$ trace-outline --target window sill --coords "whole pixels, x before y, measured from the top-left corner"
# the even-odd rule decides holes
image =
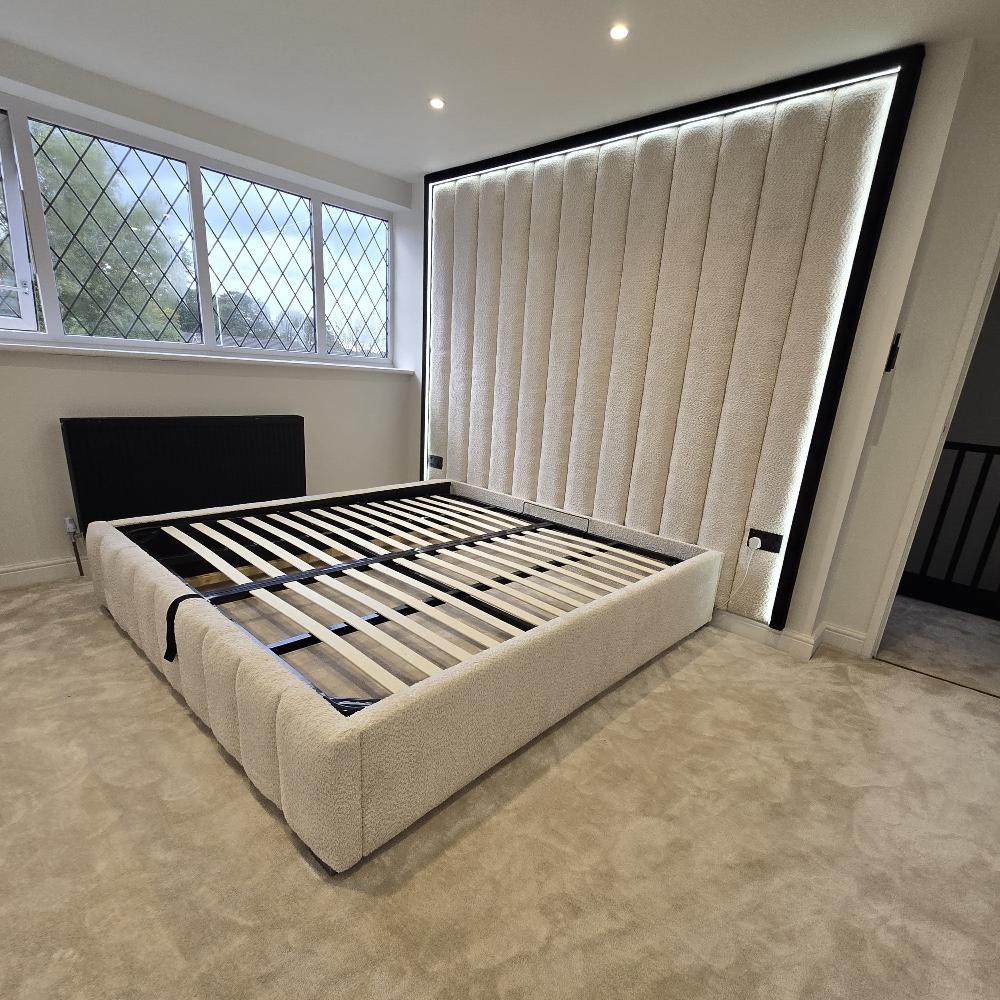
[[[395,367],[389,362],[375,362],[309,355],[291,356],[259,353],[255,354],[206,349],[200,347],[169,349],[158,349],[152,344],[133,342],[136,346],[115,343],[99,344],[66,342],[70,338],[44,339],[45,335],[24,338],[8,332],[0,332],[0,351],[19,351],[47,355],[51,354],[124,358],[134,358],[180,362],[291,366],[296,368],[333,369],[404,375],[414,375],[412,370]]]

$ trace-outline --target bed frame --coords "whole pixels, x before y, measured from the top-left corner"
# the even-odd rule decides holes
[[[448,480],[356,492],[91,524],[86,542],[97,594],[114,618],[244,769],[256,788],[282,810],[291,828],[325,864],[338,871],[352,866],[444,800],[600,692],[705,623],[712,617],[721,554]]]

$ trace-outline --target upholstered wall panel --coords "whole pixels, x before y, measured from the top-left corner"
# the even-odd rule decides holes
[[[747,533],[759,529],[787,537],[896,77],[889,73],[434,184],[431,193],[429,452],[445,460],[440,475],[723,552],[718,605],[761,620],[769,618],[783,555],[759,552],[748,562]]]

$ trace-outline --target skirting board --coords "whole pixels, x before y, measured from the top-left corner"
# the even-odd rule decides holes
[[[78,576],[75,560],[71,557],[40,560],[15,564],[0,565],[0,591],[61,580]],[[81,555],[86,573],[86,559]]]
[[[731,632],[784,652],[801,661],[808,661],[822,645],[863,658],[871,658],[865,650],[866,634],[823,622],[812,635],[787,630],[775,631],[762,623],[739,616],[727,611],[717,609],[713,617],[712,624]]]
[[[716,609],[712,620],[712,624],[725,630],[787,653],[796,659],[805,662],[812,657],[819,644],[819,633],[813,636],[788,630],[776,631],[764,623],[749,619],[722,609]]]

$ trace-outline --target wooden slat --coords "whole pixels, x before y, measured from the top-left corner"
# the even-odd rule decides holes
[[[489,518],[513,525],[520,526],[530,522],[516,516],[490,508],[488,509],[474,504],[464,499],[451,495],[435,495],[437,496],[425,498],[431,501],[439,501],[444,504],[467,513],[473,513],[479,517]]]
[[[510,636],[523,635],[521,630],[494,616],[461,600],[445,594],[419,581],[413,580],[384,565],[377,564],[367,568],[364,575],[375,572],[388,576],[416,590],[439,599],[448,604]],[[438,612],[436,608],[426,607],[426,613],[439,618],[452,629],[485,646],[495,645],[496,641],[461,621],[452,619],[443,612]],[[361,553],[350,549],[308,525],[300,524],[278,514],[271,514],[270,518],[290,524],[298,531],[304,532],[321,543],[330,546],[335,544],[350,559],[362,558]],[[279,534],[282,530],[267,523],[267,529]],[[356,570],[345,571],[352,576],[362,576],[362,571]],[[297,541],[290,535],[289,540]]]
[[[265,604],[309,633],[322,643],[329,646],[372,680],[394,694],[405,689],[409,686],[372,659],[302,611],[279,597],[265,590],[251,591],[251,597]],[[216,554],[204,544],[172,525],[167,525],[162,529],[235,583],[240,584],[250,582],[250,578]]]
[[[298,582],[286,582],[285,588],[299,594],[317,606],[334,615],[339,620],[349,623],[359,632],[365,634],[418,670],[427,675],[441,672],[441,668],[407,645],[343,606],[316,592],[314,588]],[[195,522],[192,527],[221,544],[226,546],[234,553],[264,572],[281,575],[277,568],[241,544],[208,525]]]
[[[395,527],[391,527],[392,537],[398,538],[404,541],[410,547],[421,547],[429,544],[427,540],[415,534],[412,534]],[[356,517],[365,521],[376,529],[380,536],[386,536],[390,526],[380,522],[372,516],[356,513]],[[368,530],[372,530],[371,526]]]
[[[588,571],[612,581],[619,587],[624,584],[620,577],[631,577],[636,580],[651,572],[644,568],[637,572],[634,566],[630,569],[623,568],[618,562],[595,552],[587,554],[586,565]],[[579,545],[565,545],[559,544],[568,537],[556,532],[551,539],[539,540],[539,531],[533,531],[517,537],[516,542],[526,542],[530,539],[531,543],[542,549],[557,549],[561,551],[583,551]],[[477,527],[463,515],[449,513],[445,516],[450,518],[452,524],[467,524],[472,528]],[[595,569],[590,563],[595,563],[599,566],[605,566],[604,570]],[[412,498],[414,503],[418,503],[421,498]],[[610,574],[608,569],[619,575],[617,577]],[[428,512],[427,516],[441,517]],[[596,550],[597,546],[587,547]],[[523,544],[517,547],[524,548]]]
[[[433,508],[427,504],[422,504],[414,497],[412,500],[398,500],[399,509],[411,517],[419,517],[428,519],[445,526],[450,531],[468,534],[481,534],[491,531],[503,530],[511,526],[504,525],[500,522],[493,522],[473,520],[444,507]]]
[[[593,565],[589,554],[580,552],[576,550],[570,550],[571,554],[575,555],[578,561],[575,565],[591,574],[606,580],[615,585],[614,589],[620,589],[628,585],[630,581]],[[515,540],[511,540],[510,544],[517,548],[530,553],[537,553],[536,545],[544,548],[544,544],[538,540],[533,538],[531,545]],[[567,550],[557,550],[555,555],[565,554]]]
[[[508,584],[496,580],[492,577],[463,568],[437,556],[421,554],[415,557],[421,565],[429,563],[448,573],[460,575],[487,586],[492,590],[497,590],[510,594],[523,603],[529,604],[553,616],[559,616],[564,612]],[[509,607],[504,609],[519,615],[523,618],[527,618],[527,613],[519,612],[515,608]]]
[[[412,547],[421,547],[452,540],[442,535],[402,522],[403,528],[389,522],[397,520],[377,511],[358,511],[354,514],[373,526],[378,530],[384,532],[390,531],[397,536],[407,541],[408,545]]]
[[[511,625],[507,622],[436,587],[431,586],[419,580],[413,579],[384,564],[376,564],[368,568],[368,572],[377,572],[438,599],[473,617],[486,623],[509,636],[515,637],[523,634],[523,630]],[[463,585],[451,584],[446,581],[445,585],[490,603],[481,592]],[[430,572],[423,571],[428,576],[434,578]],[[518,612],[518,617],[525,618],[523,614]]]
[[[480,546],[462,545],[448,553],[462,561],[489,570],[488,566],[482,566],[483,560],[494,563],[507,568],[509,576],[511,571],[527,576],[517,578],[520,584],[527,586],[544,595],[574,608],[582,606],[584,601],[556,592],[536,578],[548,575],[543,571],[521,564],[500,554],[493,553]],[[470,553],[477,558],[472,558],[464,553]]]
[[[315,577],[315,581],[366,607],[370,611],[375,611],[387,619],[402,626],[424,641],[460,662],[468,657],[469,653],[446,638],[435,633],[411,617],[400,613],[380,600],[353,588],[333,577],[325,574]],[[231,520],[222,520],[221,524],[241,534],[259,546],[268,548],[275,555],[301,570],[314,568],[310,564],[287,550],[243,525]],[[419,607],[423,601],[407,602],[408,606]]]
[[[415,558],[420,560],[419,572],[455,590],[460,591],[534,625],[544,624],[545,620],[531,613],[509,604],[493,594],[473,588],[456,579],[455,573],[461,573],[456,567],[432,556],[423,555]],[[492,589],[503,589],[502,585],[486,578],[480,578],[480,582],[487,584]],[[431,568],[430,564],[442,564],[452,575],[444,575]]]
[[[547,536],[555,536],[565,543],[579,547],[597,549],[606,554],[638,566],[649,566],[654,572],[667,568],[665,560],[659,561],[625,549],[617,548],[610,544],[598,540],[592,536],[587,536],[586,540],[575,538],[547,528],[543,528],[538,531]]]
[[[364,539],[348,531],[338,527],[312,514],[302,511],[295,511],[297,519],[324,529],[328,532],[336,532],[336,534],[345,538],[352,544],[358,546],[362,549],[367,549],[379,555],[387,554],[397,549],[387,549],[370,540]]]
[[[540,565],[546,567],[543,572],[548,576],[562,576],[586,584],[586,588],[563,580],[559,582],[560,586],[592,599],[604,592],[609,593],[616,589],[575,571],[566,566],[553,566],[551,560],[558,560],[562,557],[558,554],[540,553],[537,557],[520,551],[505,543],[506,539],[495,539],[485,543],[479,543],[479,547],[499,548],[527,565]]]
[[[346,528],[352,532],[364,531],[390,546],[390,550],[401,550],[411,547],[410,543],[401,544],[399,531],[389,530],[384,526],[373,529],[335,512],[321,508],[316,508],[311,511],[311,515],[318,516],[319,520],[337,526],[337,530],[342,534],[347,534]],[[357,539],[359,544],[365,544],[363,539],[356,535],[350,536]]]
[[[440,525],[451,531],[462,531],[466,534],[481,534],[488,530],[499,530],[493,526],[488,528],[465,519],[456,517],[448,512],[437,512],[425,507],[415,507],[402,506],[406,501],[390,502],[398,505],[397,509],[402,513],[410,517],[419,517]]]
[[[626,567],[609,559],[606,555],[599,552],[595,549],[588,549],[586,545],[582,546],[562,544],[561,536],[546,537],[534,531],[531,536],[531,544],[535,547],[578,560],[580,568],[586,568],[591,572],[596,572],[593,566],[602,567],[605,575],[619,586],[648,576],[652,572],[649,568]],[[614,572],[615,576],[607,576],[607,571]]]
[[[345,571],[345,575],[350,576],[402,603],[414,608],[439,622],[444,626],[464,636],[473,642],[486,648],[499,644],[503,640],[491,637],[463,621],[459,620],[442,607],[429,604],[425,598],[419,598],[393,587],[379,577],[379,572],[385,569],[380,566],[372,566],[367,572],[355,569]],[[442,596],[433,589],[428,587],[427,592],[439,598]],[[469,607],[462,602],[456,601],[457,605],[464,608]],[[409,581],[412,588],[414,581]]]
[[[302,553],[312,556],[320,561],[321,565],[330,563],[334,561],[345,561],[343,557],[347,559],[360,558],[357,554],[345,547],[337,547],[341,550],[339,555],[335,555],[328,551],[313,545],[309,542],[273,524],[266,522],[260,518],[249,516],[244,519],[247,523],[267,532],[297,547]]]
[[[432,530],[434,526],[428,526],[426,520],[417,518],[403,519],[391,510],[385,510],[385,505],[381,503],[370,503],[365,506],[369,515],[378,517],[401,527],[409,531],[417,532],[431,539],[433,543],[451,541],[452,537],[442,534],[438,531]]]
[[[271,520],[284,524],[298,532],[303,533],[325,545],[336,546],[349,560],[364,558],[362,554],[324,533],[317,530],[309,524],[305,524],[280,514],[267,514],[269,529]],[[317,519],[312,519],[318,524],[325,528],[328,532],[333,529]],[[379,554],[384,554],[387,550],[379,549]],[[376,546],[368,546],[374,549]]]
[[[449,518],[452,523],[472,524],[479,526],[479,533],[513,527],[527,526],[528,522],[518,522],[513,519],[502,520],[498,517],[494,517],[488,512],[483,514],[464,505],[453,506],[444,502],[446,498],[442,497],[435,498],[411,497],[395,501],[398,505],[417,510],[432,512]],[[439,503],[434,500],[443,501]]]

